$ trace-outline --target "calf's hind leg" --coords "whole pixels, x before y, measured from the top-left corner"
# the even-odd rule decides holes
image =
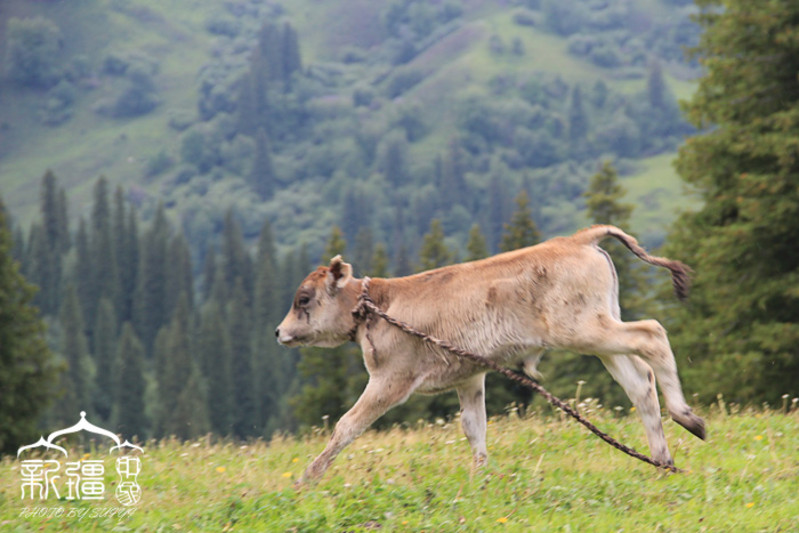
[[[607,370],[622,387],[636,408],[645,429],[652,457],[663,464],[673,465],[661,422],[660,407],[655,386],[655,378],[650,367],[637,356],[623,355],[606,355],[600,357]]]
[[[587,329],[592,350],[600,356],[609,356],[621,354],[636,354],[651,366],[664,397],[666,407],[673,420],[701,439],[705,439],[705,425],[703,420],[694,414],[685,401],[678,376],[676,363],[664,328],[656,320],[644,320],[626,323],[611,318],[599,319],[593,327]]]

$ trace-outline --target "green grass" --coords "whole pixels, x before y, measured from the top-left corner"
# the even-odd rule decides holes
[[[148,444],[139,480],[144,494],[133,515],[121,521],[109,518],[75,518],[47,519],[21,518],[18,462],[10,457],[0,463],[0,529],[7,531],[54,531],[71,528],[94,531],[111,529],[145,531],[229,530],[240,531],[477,531],[702,531],[714,532],[795,531],[799,516],[799,412],[749,411],[729,415],[715,407],[706,413],[709,430],[708,442],[699,441],[668,420],[664,426],[677,463],[686,473],[666,475],[609,447],[575,423],[545,409],[524,419],[504,417],[491,420],[488,433],[489,465],[479,470],[471,469],[470,452],[457,421],[382,432],[368,432],[342,453],[320,484],[297,491],[291,486],[311,458],[323,448],[326,437],[321,430],[305,438],[286,438],[246,444],[166,441]],[[588,410],[590,419],[628,444],[645,451],[642,427],[635,416],[619,418],[594,404]],[[52,501],[47,505],[83,510],[93,505]]]

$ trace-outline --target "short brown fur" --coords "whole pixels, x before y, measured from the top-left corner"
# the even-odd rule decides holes
[[[382,310],[420,330],[505,365],[521,365],[527,374],[539,378],[536,366],[545,349],[558,348],[597,355],[627,393],[643,420],[653,458],[668,465],[671,461],[660,418],[660,406],[651,374],[657,378],[671,417],[699,437],[704,438],[704,422],[692,413],[683,396],[674,359],[663,327],[653,319],[627,323],[620,321],[617,277],[609,256],[597,244],[609,235],[623,242],[636,256],[649,263],[670,270],[678,297],[687,296],[689,269],[680,262],[650,255],[630,236],[614,226],[593,226],[568,237],[558,237],[540,244],[478,261],[449,266],[403,278],[372,279],[368,293]],[[463,429],[472,447],[476,465],[486,460],[484,386],[485,370],[426,344],[380,321],[357,324],[351,314],[362,289],[362,280],[352,277],[352,267],[336,256],[328,267],[320,267],[302,283],[296,294],[313,294],[312,300],[301,304],[299,297],[276,331],[279,342],[288,345],[336,346],[352,338],[361,345],[370,379],[359,401],[340,419],[326,448],[306,470],[304,480],[320,478],[340,450],[390,408],[405,401],[413,392],[434,393],[455,388],[461,401]]]

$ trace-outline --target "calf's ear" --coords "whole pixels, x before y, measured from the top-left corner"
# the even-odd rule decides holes
[[[344,261],[339,254],[331,259],[327,276],[326,281],[327,288],[330,293],[333,294],[346,285],[352,277],[352,266]]]

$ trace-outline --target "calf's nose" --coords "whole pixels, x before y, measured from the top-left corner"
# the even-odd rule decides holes
[[[280,332],[279,327],[275,329],[275,336],[278,337],[280,336]]]

